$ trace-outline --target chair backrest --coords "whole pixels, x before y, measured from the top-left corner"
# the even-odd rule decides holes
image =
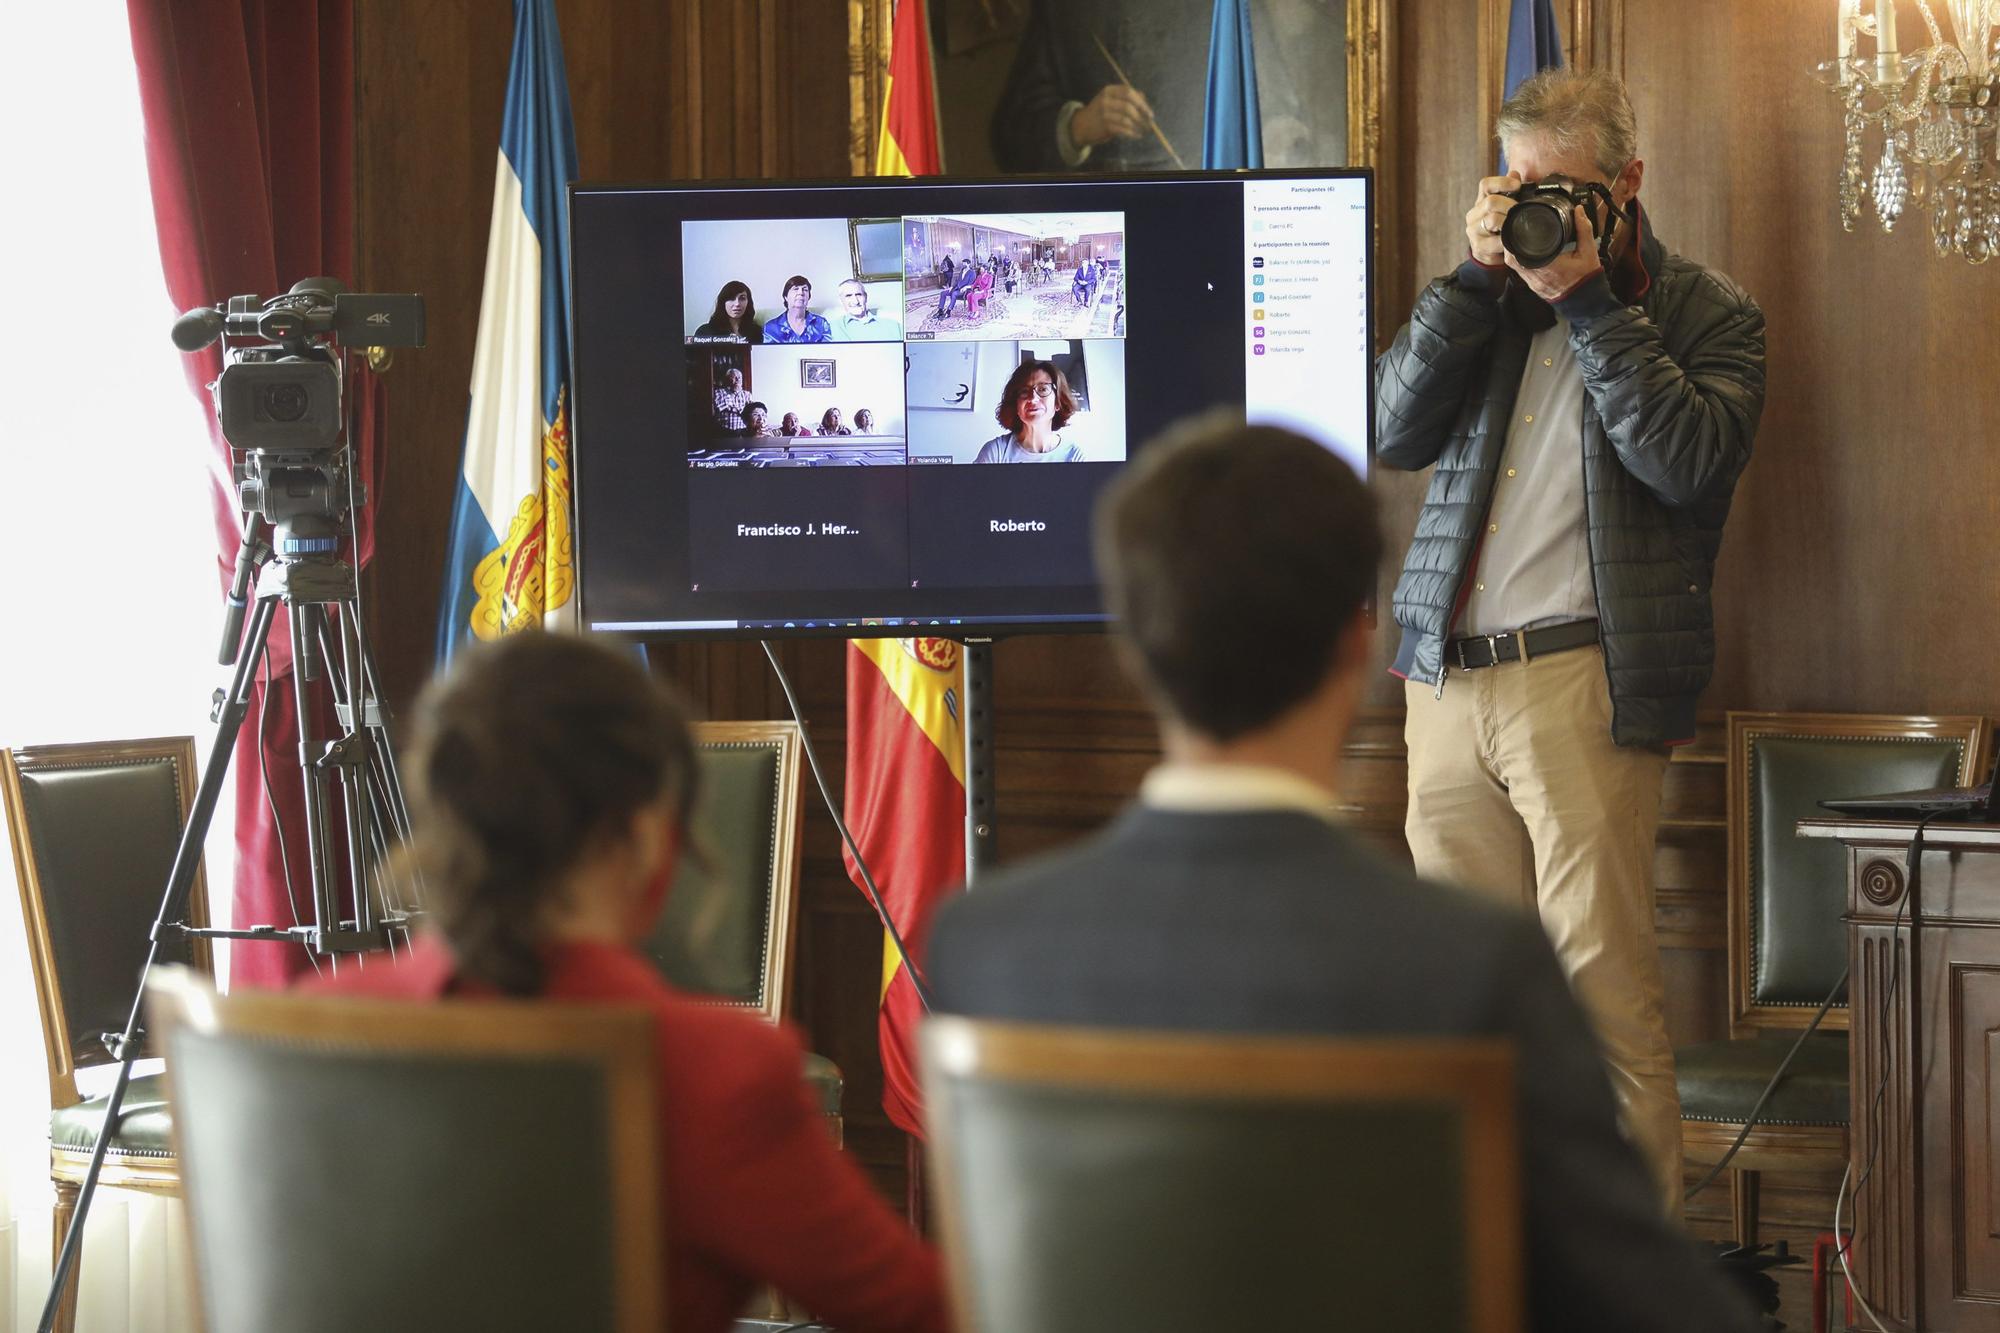
[[[1519,1328],[1523,1293],[1512,1056],[1501,1042],[1434,1039],[1400,1041],[1211,1036],[1039,1027],[939,1017],[926,1023],[922,1039],[930,1150],[961,1333],[1074,1333],[1111,1327],[1168,1333],[1294,1326],[1301,1310],[1336,1308],[1345,1327],[1494,1332]]]
[[[1992,734],[1987,718],[1842,714],[1731,712],[1728,716],[1728,893],[1732,1032],[1739,1037],[1760,1030],[1804,1027],[1847,967],[1844,849],[1837,842],[1797,838],[1798,820],[1826,816],[1819,800],[1969,784],[1982,772]],[[1844,988],[1823,1024],[1836,1030],[1847,1026]]]
[[[702,768],[701,788],[686,856],[661,918],[643,949],[671,982],[685,989],[756,1012],[773,1021],[785,1015],[789,1005],[798,902],[801,742],[797,724],[782,722],[704,722],[693,727]]]
[[[204,980],[183,969],[165,969],[149,987],[149,1017],[164,1046],[193,1245],[197,1293],[209,1333],[327,1333],[366,1328],[380,1333],[457,1328],[509,1333],[554,1329],[654,1333],[663,1326],[654,1020],[640,1009],[495,1000],[422,1004],[262,993],[218,997]]]
[[[150,931],[160,906],[196,786],[196,763],[191,737],[38,746],[0,751],[0,780],[48,1058],[52,1107],[77,1102],[76,1069],[115,1062],[101,1036],[124,1031],[148,949]],[[161,957],[208,970],[211,956],[205,941],[166,940]],[[206,890],[198,867],[186,912],[189,925],[207,925]]]

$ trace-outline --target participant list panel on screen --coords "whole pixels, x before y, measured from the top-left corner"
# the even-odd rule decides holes
[[[1247,330],[1243,346],[1247,413],[1252,420],[1287,426],[1329,445],[1364,476],[1367,464],[1369,394],[1368,235],[1366,183],[1360,180],[1253,180],[1244,182],[1243,234]]]

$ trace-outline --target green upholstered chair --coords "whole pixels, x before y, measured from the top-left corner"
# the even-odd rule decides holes
[[[155,973],[148,992],[148,1019],[166,1056],[185,1179],[198,1302],[209,1333],[329,1333],[477,1329],[485,1333],[655,1333],[664,1326],[653,1017],[642,1009],[493,1000],[425,1004],[256,992],[220,998],[199,975],[172,967]]]
[[[101,1126],[107,1097],[82,1094],[77,1071],[117,1064],[102,1038],[124,1030],[196,782],[192,738],[177,738],[39,746],[0,751],[0,779],[46,1049],[51,1109],[50,1171],[55,1187],[54,1244],[61,1246]],[[180,1174],[170,1139],[170,1117],[159,1073],[136,1076],[129,1085],[100,1179],[104,1185],[169,1195],[179,1194]],[[206,942],[169,941],[164,957],[208,969]],[[78,1263],[73,1267],[56,1326],[65,1333],[74,1326]],[[206,889],[198,871],[187,912],[192,924],[207,923]]]
[[[1676,1053],[1686,1159],[1693,1166],[1713,1166],[1734,1140],[1785,1054],[1848,966],[1845,869],[1839,844],[1796,837],[1798,820],[1825,816],[1818,800],[1968,784],[1982,771],[1991,734],[1986,718],[1732,712],[1728,716],[1728,954],[1731,1038],[1680,1048]],[[1847,1164],[1850,1115],[1848,1017],[1844,987],[1731,1163],[1733,1227],[1738,1244],[1756,1244],[1760,1172],[1774,1171],[1839,1177]]]
[[[1304,1038],[1242,1038],[1037,1027],[938,1017],[926,1022],[922,1040],[932,1166],[960,1333],[1080,1333],[1113,1327],[1167,1333],[1298,1326],[1301,1310],[1339,1309],[1344,1327],[1487,1332],[1520,1329],[1523,1291],[1512,1057],[1503,1044],[1486,1041],[1350,1041]]]

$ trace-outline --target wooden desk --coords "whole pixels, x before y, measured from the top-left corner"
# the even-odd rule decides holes
[[[1858,1288],[1889,1327],[1907,1333],[2000,1333],[2000,825],[1932,825],[1924,835],[1917,902],[1912,905],[1905,880],[1912,824],[1830,820],[1801,820],[1799,836],[1839,839],[1846,847],[1850,955],[1852,1158],[1849,1216],[1857,1234],[1850,1258]],[[1857,1310],[1856,1330],[1870,1327]],[[1868,1181],[1853,1198],[1864,1170]]]

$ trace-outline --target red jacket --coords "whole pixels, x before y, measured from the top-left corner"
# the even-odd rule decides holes
[[[834,1146],[801,1078],[802,1047],[794,1032],[679,994],[634,952],[604,944],[568,942],[549,949],[544,999],[645,1005],[657,1014],[660,1141],[666,1238],[664,1277],[670,1326],[677,1333],[725,1333],[761,1281],[769,1283],[847,1333],[941,1333],[949,1327],[937,1256],[902,1224],[853,1163]],[[456,981],[456,964],[440,940],[426,936],[394,966],[379,959],[306,988],[354,995],[423,1000],[484,991]]]

